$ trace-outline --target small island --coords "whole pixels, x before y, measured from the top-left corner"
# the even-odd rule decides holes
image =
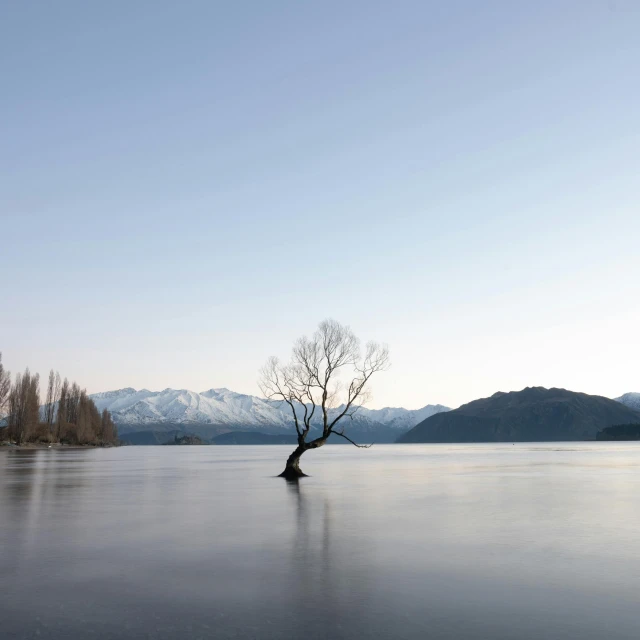
[[[208,444],[195,435],[191,435],[187,434],[180,436],[176,434],[173,440],[163,443],[165,445],[201,445]]]

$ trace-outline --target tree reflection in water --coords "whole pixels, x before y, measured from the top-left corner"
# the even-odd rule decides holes
[[[341,636],[363,630],[363,619],[374,595],[367,565],[367,541],[360,538],[354,546],[353,536],[340,536],[340,530],[348,526],[348,522],[336,522],[341,512],[333,503],[331,493],[302,480],[286,480],[286,485],[295,509],[295,528],[291,548],[291,589],[294,601],[292,605],[299,613],[300,629],[307,628],[310,622],[323,629],[323,633]],[[352,513],[348,516],[357,517],[357,513]]]

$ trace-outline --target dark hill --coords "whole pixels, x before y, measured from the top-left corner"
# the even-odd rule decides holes
[[[425,442],[489,442],[594,440],[601,429],[617,424],[639,422],[639,413],[611,399],[556,388],[528,387],[521,391],[507,393],[499,392],[490,397],[473,401],[453,411],[432,415],[397,440],[402,443]]]

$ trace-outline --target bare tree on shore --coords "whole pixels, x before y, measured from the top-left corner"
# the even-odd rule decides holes
[[[59,443],[101,446],[118,444],[117,429],[108,410],[99,411],[93,399],[76,383],[69,384],[67,379],[61,382],[60,375],[51,370],[48,378],[45,402],[41,407],[40,397],[39,374],[32,374],[28,368],[21,374],[17,374],[12,384],[10,374],[3,369],[0,353],[0,416],[6,415],[7,428],[0,429],[2,436],[19,445],[27,443]]]
[[[288,459],[281,477],[293,479],[305,476],[299,465],[300,458],[306,451],[323,446],[331,434],[339,436],[358,447],[362,447],[348,437],[341,422],[345,418],[351,418],[369,398],[368,384],[374,374],[389,368],[389,355],[387,347],[374,342],[368,343],[362,355],[359,340],[348,327],[330,319],[322,322],[312,337],[302,337],[295,342],[290,363],[282,365],[277,358],[271,357],[261,371],[259,385],[266,398],[284,400],[291,410],[297,436],[298,445]],[[308,439],[313,424],[320,422],[321,432],[319,436]]]
[[[49,374],[46,398],[44,408],[44,421],[48,426],[50,433],[53,433],[54,424],[54,420],[60,398],[61,382],[59,373],[54,373],[53,368]]]
[[[79,385],[75,382],[73,382],[68,390],[67,399],[67,421],[72,424],[77,424],[78,422],[80,406],[80,402],[82,391]]]
[[[18,445],[29,439],[36,431],[39,425],[40,409],[39,375],[30,373],[28,367],[23,374],[18,373],[9,395],[9,413],[8,417],[9,437],[14,440]]]
[[[68,378],[65,378],[60,390],[60,398],[58,404],[58,408],[56,416],[56,440],[60,440],[61,433],[63,425],[67,424],[69,422],[68,417],[68,408],[69,386]]]
[[[105,408],[102,413],[101,418],[101,437],[103,442],[116,442],[118,438],[117,437],[117,428],[112,419],[110,412]]]
[[[5,370],[2,361],[2,354],[0,351],[0,417],[3,417],[8,402],[11,386],[11,377],[10,372]]]

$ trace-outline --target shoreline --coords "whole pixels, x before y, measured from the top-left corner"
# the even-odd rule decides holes
[[[66,449],[85,449],[112,448],[117,445],[106,444],[104,445],[86,445],[79,444],[75,445],[59,443],[26,443],[18,445],[5,441],[0,443],[0,450],[15,450]]]

